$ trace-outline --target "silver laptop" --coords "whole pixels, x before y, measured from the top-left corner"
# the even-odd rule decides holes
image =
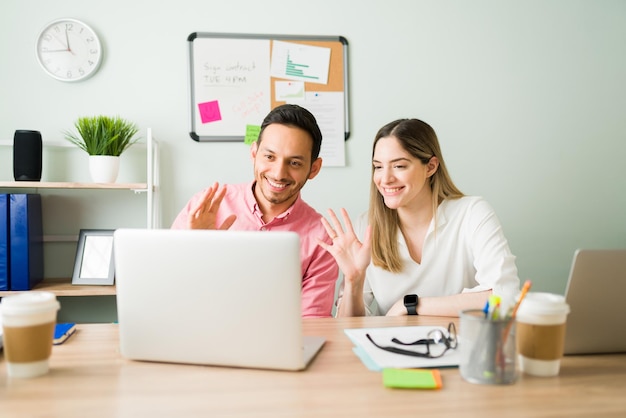
[[[624,329],[626,322],[625,296],[626,292],[626,249],[610,250],[591,250],[579,249],[575,253],[565,294],[570,310],[567,321],[564,353],[571,354],[621,353],[626,352],[626,333]]]
[[[146,229],[117,229],[114,234],[114,248],[117,303],[121,354],[128,359],[151,361],[283,370],[304,370],[325,342],[321,337],[304,337],[302,333],[300,244],[298,235],[293,232],[269,232]]]

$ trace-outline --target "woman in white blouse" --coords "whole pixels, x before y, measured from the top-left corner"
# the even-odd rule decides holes
[[[462,309],[482,308],[491,294],[501,295],[504,306],[512,302],[520,287],[514,257],[511,252],[499,221],[490,205],[480,197],[465,196],[453,183],[445,166],[435,131],[426,123],[417,119],[400,119],[383,126],[376,135],[373,147],[373,167],[369,211],[358,219],[354,227],[345,209],[340,210],[344,228],[334,212],[329,210],[330,221],[321,219],[334,244],[318,244],[334,256],[343,274],[343,286],[337,302],[337,316],[390,315],[420,314],[425,315],[457,316]]]

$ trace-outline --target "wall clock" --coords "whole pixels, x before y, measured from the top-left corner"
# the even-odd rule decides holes
[[[36,45],[36,58],[45,72],[55,79],[68,82],[74,82],[84,80],[96,73],[102,61],[103,53],[99,37],[95,31],[85,23],[77,19],[63,18],[51,22],[45,26],[37,38]]]

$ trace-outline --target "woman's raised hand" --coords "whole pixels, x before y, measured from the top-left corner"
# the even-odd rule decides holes
[[[330,222],[322,216],[321,221],[332,240],[332,244],[328,244],[322,241],[317,243],[334,257],[346,280],[351,280],[354,278],[364,279],[365,271],[371,260],[371,229],[368,224],[362,243],[356,236],[352,223],[346,210],[342,207],[341,214],[345,228],[345,232],[337,216],[331,208],[328,211],[331,222]]]

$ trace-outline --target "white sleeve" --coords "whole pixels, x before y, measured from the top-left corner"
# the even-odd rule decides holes
[[[493,293],[501,296],[503,300],[512,303],[519,290],[519,281],[517,269],[515,263],[515,257],[511,252],[500,222],[491,206],[485,200],[479,199],[472,209],[467,223],[468,235],[472,237],[471,248],[473,253],[474,265],[476,272],[475,278],[479,285],[469,289],[463,289],[463,292],[474,292],[492,289]]]

